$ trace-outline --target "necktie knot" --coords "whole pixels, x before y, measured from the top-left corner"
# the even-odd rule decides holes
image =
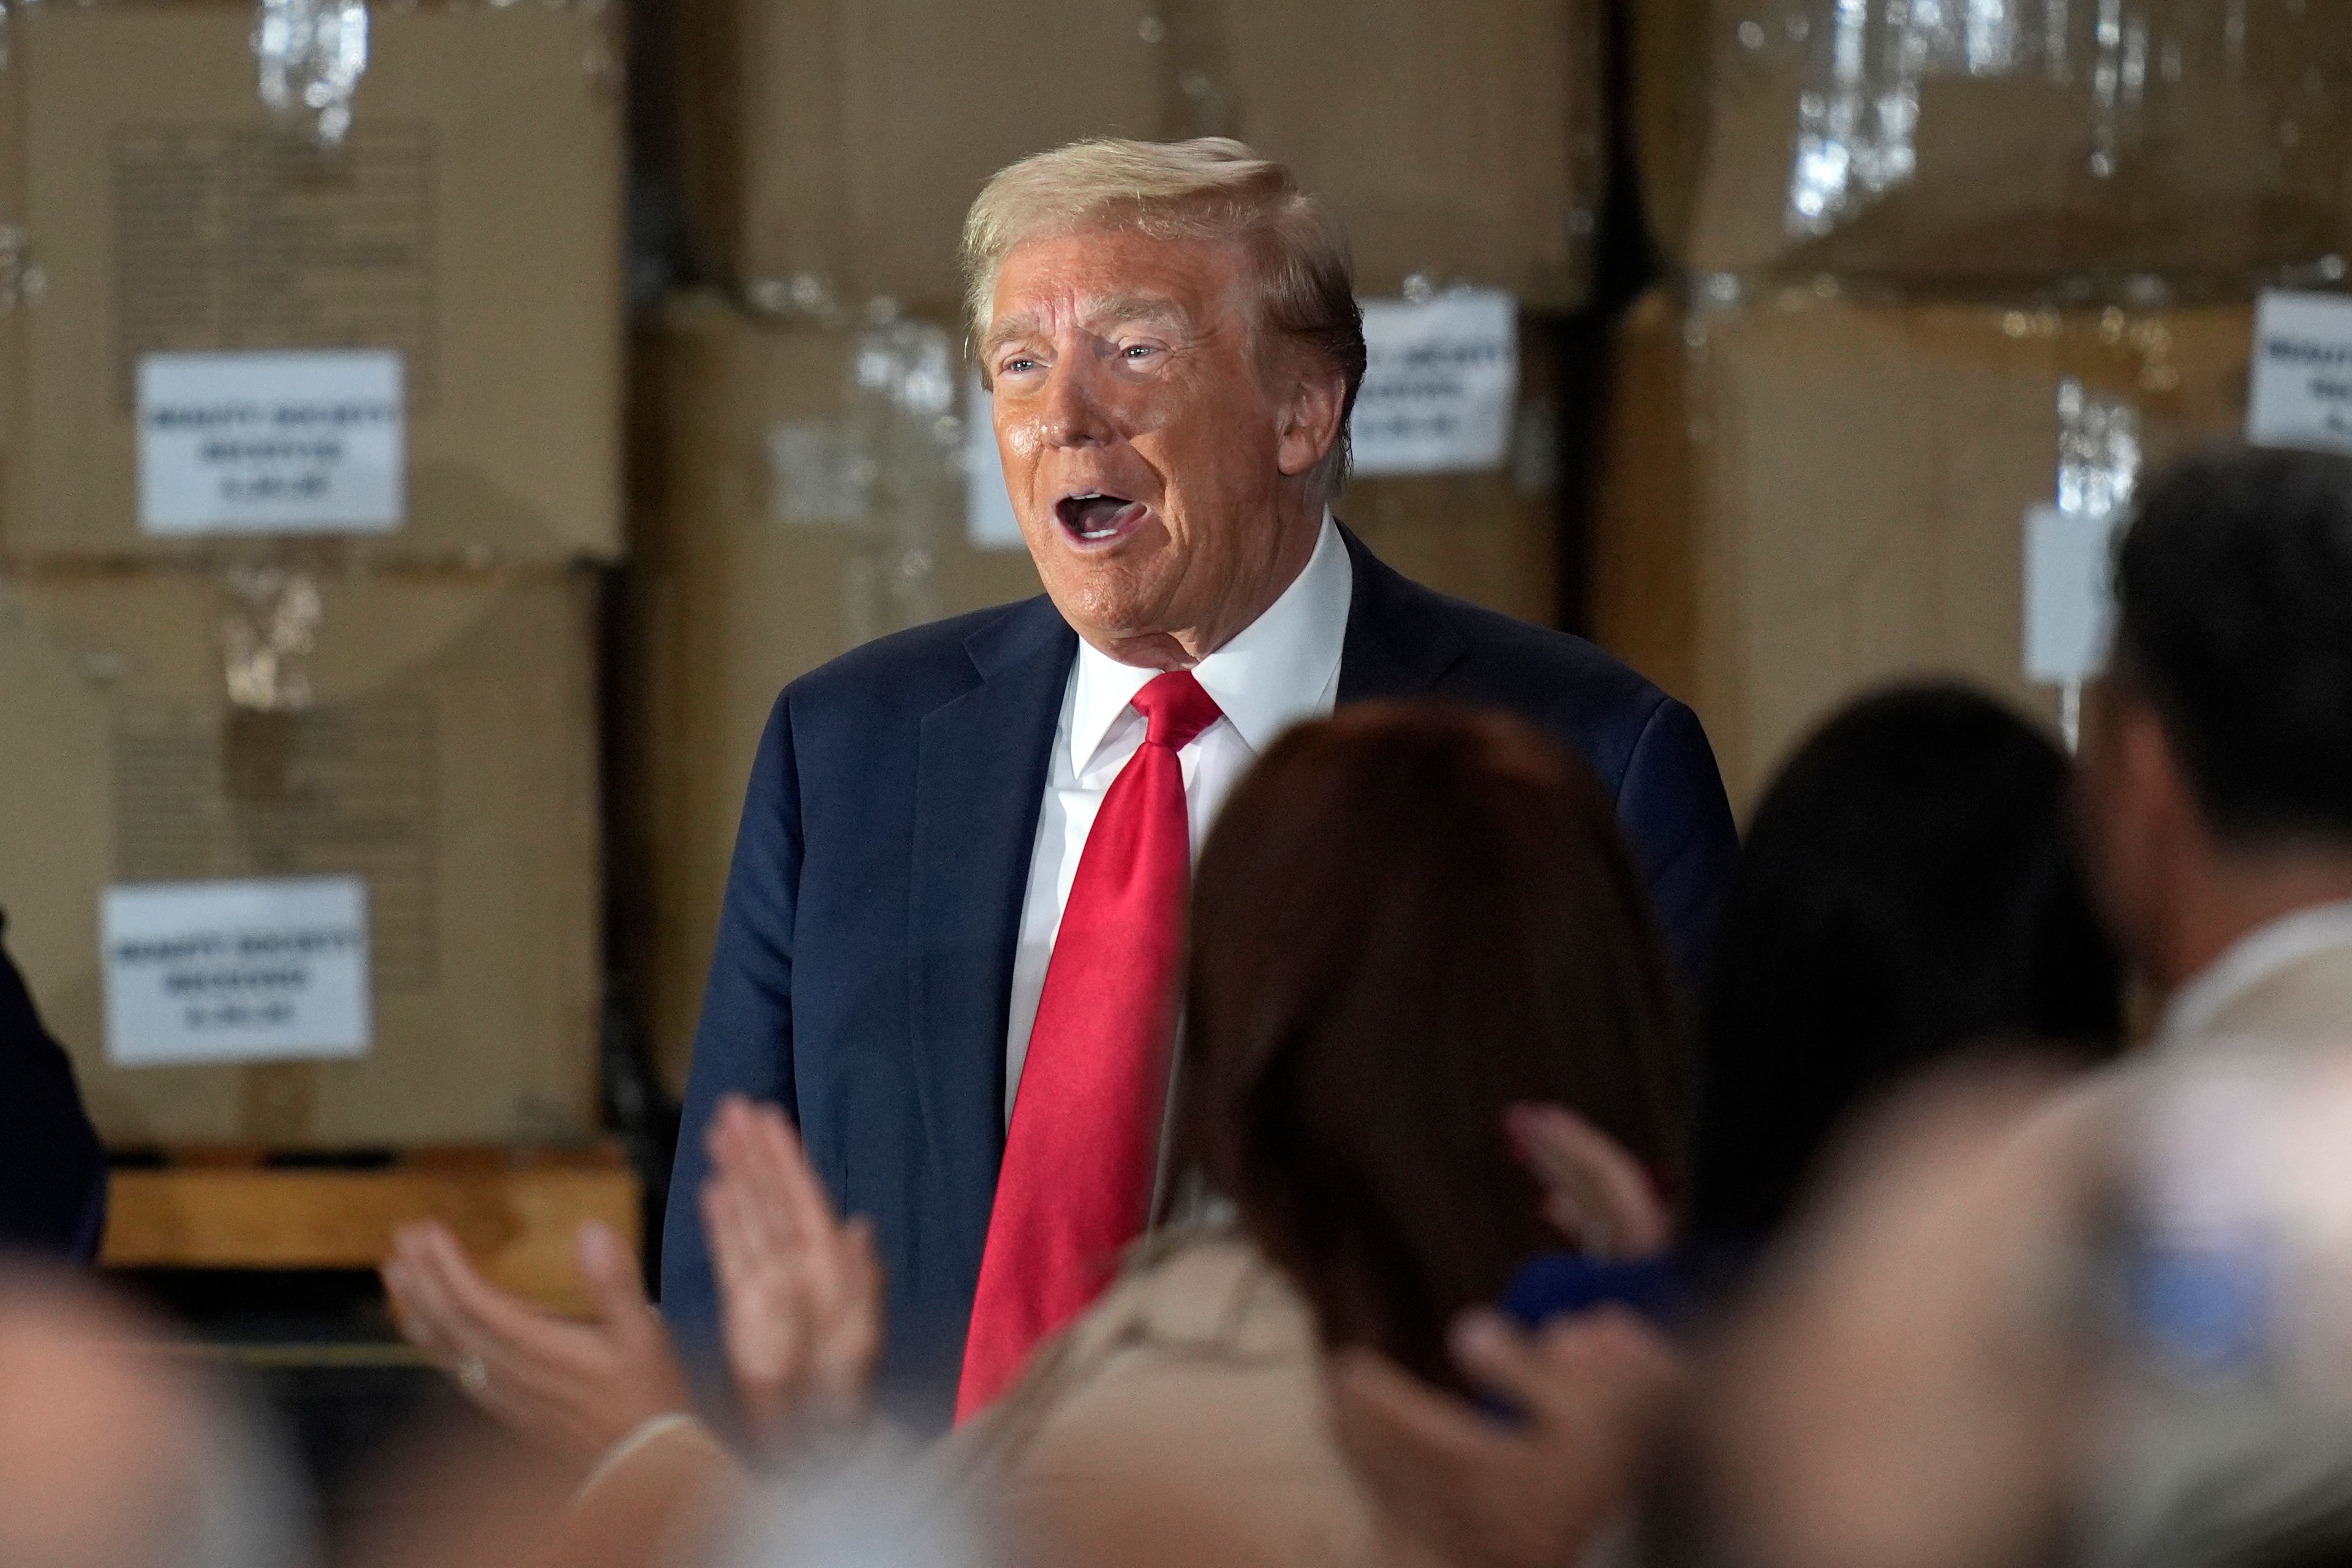
[[[1222,717],[1222,710],[1191,671],[1171,671],[1154,678],[1132,699],[1132,706],[1147,719],[1147,743],[1164,745],[1179,751]]]

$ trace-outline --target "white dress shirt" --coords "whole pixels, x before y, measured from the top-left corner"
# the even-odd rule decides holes
[[[2270,921],[2244,936],[2179,989],[2166,1008],[2158,1036],[2161,1042],[2178,1042],[2201,1037],[2230,1005],[2259,984],[2323,952],[2352,944],[2352,900],[2305,909]]]
[[[1352,571],[1343,541],[1327,511],[1311,560],[1286,590],[1250,626],[1200,662],[1192,671],[1224,715],[1179,752],[1196,857],[1218,810],[1244,772],[1278,735],[1301,721],[1328,715],[1335,706],[1342,647],[1352,594]],[[1160,671],[1121,664],[1081,640],[1057,724],[1024,903],[1012,976],[1004,1113],[1009,1122],[1055,942],[1087,838],[1109,785],[1142,743],[1148,725],[1130,701]]]

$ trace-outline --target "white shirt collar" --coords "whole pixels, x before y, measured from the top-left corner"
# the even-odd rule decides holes
[[[1328,710],[1342,651],[1352,595],[1352,570],[1342,538],[1327,509],[1311,558],[1295,580],[1258,618],[1195,667],[1193,673],[1253,752],[1261,753],[1285,729]],[[1072,772],[1083,775],[1139,690],[1158,671],[1121,664],[1081,639],[1075,673],[1069,738]]]
[[[2270,921],[2247,934],[2178,991],[2165,1010],[2158,1037],[2166,1043],[2198,1037],[2231,1005],[2258,985],[2319,952],[2352,944],[2352,900],[2301,910]]]

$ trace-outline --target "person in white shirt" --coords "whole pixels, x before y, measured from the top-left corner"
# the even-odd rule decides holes
[[[2109,670],[2088,692],[2084,753],[2084,826],[2094,879],[2117,939],[2167,1006],[2158,1034],[2168,1046],[2224,1037],[2322,1038],[2352,1047],[2352,459],[2317,454],[2250,451],[2212,455],[2180,467],[2147,489],[2120,545],[2116,570],[2116,626]]]

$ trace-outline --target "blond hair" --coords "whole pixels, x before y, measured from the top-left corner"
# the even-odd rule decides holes
[[[967,215],[961,245],[969,327],[975,348],[989,331],[998,273],[1009,251],[1025,240],[1092,229],[1129,228],[1158,238],[1232,242],[1244,247],[1255,275],[1258,328],[1300,342],[1345,374],[1346,389],[1339,433],[1313,477],[1326,500],[1339,493],[1350,459],[1348,423],[1364,374],[1366,351],[1345,234],[1318,202],[1298,189],[1288,169],[1230,138],[1204,138],[1171,143],[1095,138],[1028,157],[1001,171],[989,181]]]

